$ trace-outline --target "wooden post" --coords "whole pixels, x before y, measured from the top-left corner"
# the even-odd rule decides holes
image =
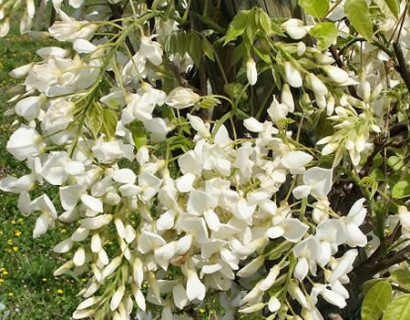
[[[45,19],[47,4],[47,0],[40,0],[40,3],[38,11],[36,13],[36,18],[34,26],[34,30],[37,31],[41,31],[43,27],[43,23]]]
[[[298,1],[296,0],[233,0],[231,5],[228,3],[231,1],[224,1],[224,5],[229,12],[230,10],[230,14],[234,15],[240,10],[246,10],[256,6],[260,7],[268,13],[270,17],[277,18],[288,18],[292,17],[297,18],[302,18],[302,13],[301,8],[297,5]]]

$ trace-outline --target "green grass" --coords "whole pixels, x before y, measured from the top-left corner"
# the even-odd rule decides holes
[[[78,279],[70,276],[54,278],[52,273],[66,260],[52,252],[53,246],[70,235],[71,231],[67,226],[57,223],[54,229],[38,239],[32,239],[33,228],[38,212],[28,217],[22,217],[17,208],[17,195],[0,192],[0,300],[11,313],[8,319],[36,320],[63,319],[70,319],[72,314],[80,300],[76,295],[82,286],[85,279]],[[0,39],[0,166],[0,178],[8,175],[20,176],[25,174],[26,168],[24,164],[19,162],[6,152],[6,143],[13,130],[11,125],[14,121],[13,117],[6,117],[2,114],[13,105],[5,103],[11,96],[7,91],[21,82],[9,77],[8,73],[14,68],[30,62],[39,60],[35,53],[37,49],[54,43],[33,40],[27,36],[19,36],[15,25],[11,33],[4,39]]]

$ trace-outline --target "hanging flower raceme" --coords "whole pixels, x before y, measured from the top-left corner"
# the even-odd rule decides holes
[[[73,319],[174,319],[196,319],[192,314],[197,308],[223,308],[227,319],[237,319],[243,314],[260,314],[270,319],[290,317],[295,311],[307,319],[323,319],[319,309],[319,298],[341,309],[347,306],[349,274],[361,249],[369,247],[362,227],[369,208],[373,209],[370,195],[353,197],[350,206],[334,204],[338,184],[350,173],[358,181],[363,159],[373,152],[372,134],[380,133],[379,122],[373,111],[380,103],[382,89],[334,64],[334,58],[305,43],[273,41],[272,35],[301,40],[314,28],[297,19],[277,22],[260,9],[245,11],[249,24],[258,24],[258,32],[244,31],[247,27],[237,23],[225,41],[243,43],[232,62],[238,74],[226,76],[225,69],[216,71],[209,67],[209,60],[221,64],[218,50],[210,42],[215,32],[188,32],[187,15],[171,15],[166,1],[156,1],[153,11],[141,3],[111,0],[97,12],[86,12],[79,20],[66,14],[63,1],[53,1],[59,18],[47,31],[58,42],[68,42],[63,49],[56,46],[40,49],[37,53],[42,60],[14,69],[10,75],[24,81],[20,91],[11,100],[15,104],[7,113],[17,116],[6,148],[18,161],[27,161],[28,173],[21,177],[8,176],[0,181],[0,189],[19,195],[18,207],[22,213],[36,215],[33,238],[40,237],[60,223],[72,224],[76,228],[72,234],[54,246],[54,253],[70,253],[72,257],[54,272],[57,277],[67,272],[90,275],[80,295],[83,299],[73,314]],[[404,238],[409,236],[409,212],[401,205],[397,220]],[[258,106],[250,100],[263,89],[259,84],[266,76],[274,82]],[[33,192],[37,187],[51,185],[59,191],[57,197]],[[120,16],[107,14],[107,21],[96,19],[112,8],[121,8]],[[70,0],[72,8],[82,9],[86,1]],[[34,14],[33,1],[27,1],[27,13],[31,20]],[[0,35],[5,33],[7,22],[0,16]],[[346,86],[357,86],[357,94],[349,96]],[[213,72],[222,78],[217,81],[206,77]],[[179,36],[192,42],[182,47]],[[215,26],[215,21],[203,20],[204,24]],[[205,52],[192,49],[200,43]],[[320,152],[314,145],[324,145]],[[350,156],[343,159],[345,149]]]

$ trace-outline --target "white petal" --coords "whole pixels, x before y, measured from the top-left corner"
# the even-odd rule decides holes
[[[247,78],[250,85],[252,86],[256,84],[258,75],[255,61],[251,58],[247,61],[246,65],[247,69],[246,75],[247,73]]]
[[[73,319],[81,319],[88,318],[94,315],[95,311],[92,309],[89,310],[85,309],[83,310],[76,310],[73,314]]]
[[[175,182],[178,191],[183,193],[190,192],[193,188],[193,184],[195,180],[195,175],[189,172],[178,178]]]
[[[67,174],[74,175],[80,175],[84,173],[84,165],[82,162],[76,161],[68,161],[64,167],[64,169]]]
[[[27,64],[14,69],[9,73],[10,76],[17,79],[24,78],[26,77],[28,73],[31,69],[33,65],[33,63],[29,63],[31,64]]]
[[[136,177],[135,173],[131,170],[127,168],[123,169],[116,170],[113,172],[112,179],[117,182],[124,184],[134,184],[136,181]]]
[[[134,228],[130,224],[125,227],[125,238],[126,242],[130,244],[132,242],[133,242],[136,237],[136,232]]]
[[[332,183],[333,171],[332,169],[327,169],[316,167],[312,168],[308,169],[304,175],[303,179],[305,184],[312,186],[312,193],[315,197],[322,198],[326,198],[332,187]]]
[[[217,214],[212,210],[207,210],[204,212],[204,216],[205,220],[206,221],[209,228],[210,229],[214,231],[218,231],[220,228],[221,224]]]
[[[134,297],[136,301],[137,305],[141,310],[145,311],[146,309],[146,305],[145,298],[143,294],[139,288],[134,284],[133,283],[132,288]]]
[[[170,260],[174,257],[175,253],[176,244],[175,241],[174,241],[154,250],[154,256],[156,263],[160,266],[166,271],[168,267],[169,263]]]
[[[73,186],[61,187],[60,187],[59,191],[60,195],[60,199],[62,207],[66,210],[70,210],[74,208],[77,204],[81,196],[85,191],[85,186],[77,185],[71,185]]]
[[[76,241],[74,242],[79,242],[83,241],[88,238],[89,233],[89,229],[84,228],[82,227],[78,227],[75,232],[71,235],[71,240]]]
[[[258,133],[263,131],[263,124],[256,119],[252,117],[251,117],[244,120],[244,125],[247,130]]]
[[[362,198],[355,202],[349,211],[347,218],[348,221],[357,225],[358,226],[362,224],[366,216],[367,212],[363,205],[366,199]]]
[[[45,60],[49,58],[50,57],[57,57],[64,58],[68,56],[70,52],[68,50],[58,47],[44,47],[46,48],[42,48],[36,51],[36,54],[40,56],[41,58]]]
[[[77,39],[74,41],[73,48],[74,50],[80,53],[90,53],[96,50],[97,47],[86,39]]]
[[[324,83],[315,75],[311,73],[309,73],[306,77],[309,86],[315,93],[320,95],[325,96],[328,94],[328,90]]]
[[[141,235],[138,242],[138,249],[143,255],[151,250],[164,245],[166,244],[165,240],[159,235],[149,231],[144,230]]]
[[[208,265],[204,265],[201,270],[202,273],[205,274],[210,274],[215,273],[221,270],[222,268],[221,264],[215,263],[217,264]]]
[[[77,310],[82,310],[87,308],[99,302],[100,300],[100,299],[96,297],[92,297],[85,300],[78,305]]]
[[[310,162],[313,158],[312,156],[304,152],[300,151],[290,151],[283,157],[281,162],[284,167],[291,170],[297,170],[302,168]]]
[[[121,238],[125,238],[125,228],[123,222],[120,218],[115,218],[114,221],[115,226],[117,231],[117,233]]]
[[[302,86],[303,82],[302,77],[299,71],[289,62],[285,62],[284,66],[285,72],[285,78],[288,83],[291,87],[298,88],[300,88]]]
[[[82,195],[81,198],[82,203],[89,209],[93,211],[98,213],[102,213],[103,211],[103,204],[101,200],[91,196],[87,195]]]
[[[285,83],[282,88],[281,95],[281,102],[287,105],[288,107],[288,111],[290,112],[294,112],[295,105],[294,102],[293,96],[291,91],[289,85]]]
[[[270,228],[267,230],[267,234],[269,238],[273,239],[281,237],[285,232],[285,231],[282,227],[278,226]]]
[[[119,257],[114,258],[105,268],[103,271],[103,279],[107,278],[109,276],[114,273],[115,270],[121,265],[122,261],[122,256],[117,256]]]
[[[309,268],[308,262],[306,258],[299,258],[299,260],[295,268],[294,273],[295,278],[302,282],[308,274]]]
[[[237,214],[238,218],[245,220],[252,216],[256,208],[256,206],[255,204],[251,204],[247,201],[244,199],[242,198],[238,200],[237,207]]]
[[[352,247],[353,247],[357,246],[362,247],[366,246],[367,242],[367,238],[365,234],[361,231],[357,225],[353,224],[348,224],[347,226],[346,224],[347,236],[347,244]]]
[[[54,252],[59,253],[65,253],[69,251],[72,247],[73,245],[73,241],[69,238],[67,239],[66,239],[57,244],[53,249]]]
[[[193,190],[190,194],[187,205],[187,210],[190,214],[199,216],[204,214],[203,213],[210,208],[211,201],[207,193],[203,192],[204,191]]]
[[[36,221],[35,227],[33,231],[33,238],[37,238],[44,234],[48,229],[49,225],[49,218],[45,215],[41,215]]]
[[[346,71],[344,71],[344,70],[334,66],[324,66],[323,68],[326,73],[334,82],[338,83],[342,83],[346,82],[349,78],[349,77]]]
[[[31,121],[38,117],[39,114],[42,106],[46,101],[46,99],[42,96],[36,96],[34,97],[28,97],[21,100],[16,104],[15,109],[17,115],[24,117],[27,121]]]
[[[96,217],[84,219],[83,218],[81,226],[84,228],[91,230],[95,230],[100,228],[110,223],[113,217],[113,216],[109,214],[104,214],[106,215],[100,215]]]
[[[74,265],[76,266],[80,266],[84,265],[86,257],[84,248],[82,247],[80,247],[75,253],[73,259]]]
[[[281,221],[281,226],[285,231],[283,237],[289,241],[297,243],[304,235],[309,228],[308,226],[304,224],[298,219],[290,218],[286,218]]]
[[[156,222],[157,229],[160,231],[168,230],[172,228],[174,225],[175,214],[177,214],[172,210],[168,210],[162,214]]]
[[[193,236],[189,234],[184,236],[177,241],[176,250],[176,254],[180,255],[184,255],[191,247],[193,242]]]
[[[93,253],[98,253],[102,248],[102,242],[100,237],[98,233],[94,233],[91,239],[91,249]]]
[[[325,289],[321,291],[321,294],[326,301],[334,305],[340,307],[338,308],[343,309],[346,305],[346,303],[345,298],[333,291],[328,289]]]
[[[261,310],[265,307],[265,304],[261,302],[260,302],[253,305],[247,307],[241,308],[238,312],[243,313],[250,314],[248,313],[253,313],[257,312]]]
[[[111,311],[113,311],[117,309],[123,298],[125,291],[125,286],[121,286],[114,294],[110,302],[110,307]]]
[[[237,276],[242,277],[247,277],[251,276],[256,273],[259,268],[264,264],[265,259],[261,256],[259,256],[253,260],[240,270],[237,272]]]
[[[188,298],[186,294],[186,291],[182,284],[178,283],[173,289],[173,299],[176,307],[180,309],[182,309],[186,306],[188,302]]]
[[[279,300],[276,297],[272,296],[269,301],[268,305],[269,311],[273,313],[280,309],[281,304]]]
[[[259,289],[263,291],[267,291],[268,290],[272,287],[276,280],[276,279],[280,272],[281,268],[277,265],[274,265],[270,270],[267,277],[259,283]]]
[[[308,197],[310,193],[312,188],[308,185],[302,185],[304,186],[299,186],[294,189],[293,188],[292,194],[293,194],[295,198],[299,200]]]
[[[206,291],[206,287],[204,285],[200,280],[196,272],[192,270],[188,270],[187,273],[188,273],[187,288],[186,292],[187,296],[190,301],[197,299],[199,300],[203,300],[205,296]]]
[[[210,132],[209,131],[205,125],[203,121],[200,117],[194,116],[190,114],[187,115],[187,116],[192,127],[203,137],[208,137],[210,136]]]

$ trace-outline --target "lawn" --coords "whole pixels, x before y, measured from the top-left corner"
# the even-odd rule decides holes
[[[17,195],[0,192],[0,301],[10,312],[8,319],[36,320],[61,319],[70,319],[71,315],[79,301],[75,295],[80,289],[85,279],[69,276],[55,278],[52,273],[64,262],[64,258],[53,253],[52,249],[53,245],[66,238],[70,233],[69,227],[57,222],[55,229],[37,240],[32,238],[33,229],[37,214],[24,218],[17,209]],[[4,39],[0,38],[0,146],[1,150],[0,163],[0,178],[7,175],[22,176],[26,171],[25,166],[14,159],[11,155],[6,152],[6,143],[13,130],[12,125],[14,118],[4,116],[4,112],[13,105],[6,103],[12,95],[8,91],[21,81],[9,78],[8,73],[14,68],[30,62],[39,60],[35,53],[38,48],[54,44],[50,41],[41,42],[19,34],[15,25],[11,33]],[[47,190],[52,194],[56,190]],[[2,319],[2,311],[0,311],[0,319]]]

